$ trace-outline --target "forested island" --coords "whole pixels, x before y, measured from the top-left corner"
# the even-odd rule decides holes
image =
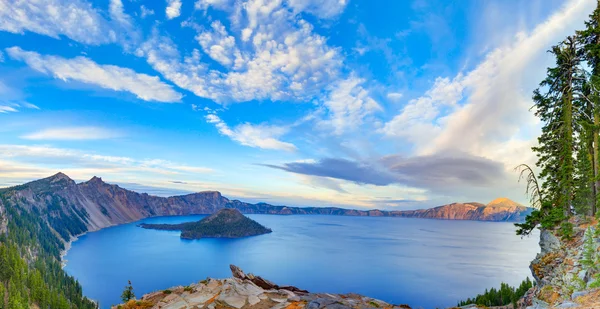
[[[189,222],[178,224],[149,224],[143,223],[138,226],[148,229],[165,230],[177,230],[181,231],[181,238],[186,239],[215,238],[236,238],[260,235],[273,232],[272,230],[263,226],[257,222],[244,216],[239,210],[233,209],[221,209],[216,213],[201,220],[196,222]]]

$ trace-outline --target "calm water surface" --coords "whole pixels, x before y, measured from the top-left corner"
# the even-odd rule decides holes
[[[539,250],[538,244],[539,234],[523,239],[514,235],[514,226],[510,223],[393,218],[376,218],[329,216],[296,216],[250,215],[249,217],[274,230],[271,234],[239,239],[218,239],[180,240],[179,232],[148,230],[136,227],[139,222],[113,227],[85,235],[75,242],[66,256],[68,261],[65,270],[79,280],[86,296],[99,301],[102,309],[119,302],[119,297],[127,280],[131,280],[138,296],[152,291],[199,281],[207,277],[220,278],[230,277],[229,264],[239,265],[244,271],[260,275],[280,285],[292,285],[314,292],[348,293],[355,292],[397,304],[405,303],[417,308],[431,308],[456,305],[457,300],[474,296],[487,288],[498,286],[503,281],[515,286],[530,274],[528,268],[529,262]],[[151,223],[175,223],[200,220],[203,216],[153,217],[139,221]]]

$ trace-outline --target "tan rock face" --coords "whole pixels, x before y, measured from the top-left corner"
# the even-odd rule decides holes
[[[363,308],[385,308],[390,309],[411,308],[406,305],[392,305],[379,300],[355,294],[348,294],[344,295],[332,294],[311,293],[294,287],[280,287],[273,283],[258,276],[247,275],[240,269],[232,265],[233,278],[221,279],[208,279],[191,285],[187,287],[178,287],[170,288],[170,295],[160,291],[144,295],[141,300],[150,305],[152,309],[190,309],[194,308],[219,309],[233,308],[238,309],[340,309]],[[256,278],[271,285],[266,288],[260,287],[252,281]]]
[[[474,202],[466,203],[454,203],[433,208],[420,210],[408,211],[399,212],[399,215],[405,217],[428,218],[435,219],[458,220],[498,221],[504,221],[519,222],[523,220],[532,210],[506,198],[499,198],[486,205]]]

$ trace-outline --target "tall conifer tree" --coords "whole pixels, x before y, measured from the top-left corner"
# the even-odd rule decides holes
[[[589,91],[584,98],[589,106],[589,111],[591,115],[591,133],[589,137],[593,176],[593,184],[592,189],[594,197],[590,210],[592,215],[597,214],[600,197],[600,143],[599,139],[600,129],[600,32],[600,1],[598,1],[598,6],[590,16],[590,18],[586,23],[586,30],[576,32],[578,39],[582,44],[583,56],[591,70],[591,75],[587,83]]]

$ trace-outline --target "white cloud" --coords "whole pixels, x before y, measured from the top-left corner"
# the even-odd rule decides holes
[[[222,120],[216,114],[208,114],[205,118],[208,123],[214,124],[220,133],[243,145],[256,148],[289,151],[295,151],[297,148],[293,144],[285,142],[279,140],[279,138],[288,132],[288,129],[284,127],[264,125],[252,125],[248,123],[239,125],[232,129]]]
[[[195,4],[195,9],[200,10],[205,10],[210,6],[212,6],[218,9],[224,10],[229,8],[233,1],[234,0],[197,0]]]
[[[144,5],[141,5],[140,8],[140,14],[141,18],[145,18],[147,17],[155,14],[154,10],[146,8]]]
[[[39,110],[40,108],[37,106],[33,104],[26,102],[21,102],[17,103],[9,101],[5,102],[0,101],[0,113],[17,112],[22,108],[33,109]],[[2,94],[2,84],[0,81],[0,94]]]
[[[257,21],[260,14],[264,18],[279,7],[284,5],[290,8],[296,14],[303,12],[311,14],[323,19],[332,18],[336,17],[343,12],[349,1],[345,0],[271,0],[267,1],[263,0],[249,0],[242,2],[249,13],[251,19]],[[235,0],[197,0],[195,4],[195,9],[200,10],[205,10],[211,6],[216,9],[231,11],[235,11]]]
[[[120,24],[129,27],[133,24],[132,23],[131,17],[124,13],[124,9],[123,4],[121,0],[110,0],[109,7],[109,12],[112,19],[116,21]]]
[[[33,32],[55,38],[65,36],[75,41],[87,44],[99,44],[115,42],[117,38],[116,34],[111,28],[109,22],[105,20],[99,12],[88,3],[80,0],[0,0],[0,30],[15,33]]]
[[[177,47],[169,38],[156,32],[135,52],[139,56],[144,56],[154,69],[180,87],[191,91],[198,96],[211,99],[221,103],[257,100],[278,100],[308,101],[321,94],[322,90],[339,77],[343,59],[338,49],[328,46],[326,38],[314,33],[312,25],[305,20],[293,18],[293,13],[276,1],[271,1],[265,4],[259,1],[251,1],[243,4],[236,2],[236,6],[244,12],[238,21],[242,39],[247,39],[249,43],[236,42],[233,34],[228,34],[220,22],[213,23],[212,30],[199,32],[198,39],[203,50],[213,59],[225,66],[223,70],[209,69],[208,65],[200,61],[201,56],[199,51],[194,50],[182,59]]]
[[[227,31],[220,21],[216,21],[211,24],[212,30],[199,33],[196,37],[197,40],[202,47],[204,52],[210,56],[214,60],[227,67],[231,67],[235,64],[235,68],[238,69],[244,66],[246,62],[236,45],[235,38],[232,36],[228,35]]]
[[[511,42],[488,53],[484,60],[471,71],[465,74],[459,74],[453,78],[438,78],[433,86],[425,95],[408,103],[400,113],[385,125],[381,132],[387,135],[406,138],[416,146],[418,154],[429,154],[457,149],[476,155],[503,162],[508,169],[520,163],[534,160],[530,147],[534,144],[538,131],[536,119],[529,110],[533,103],[530,98],[533,90],[544,77],[546,67],[552,64],[552,57],[545,52],[549,47],[583,26],[583,22],[594,8],[595,2],[586,0],[571,0],[555,14],[537,26],[529,33],[522,32],[517,34]]]
[[[398,92],[390,92],[386,95],[388,99],[394,102],[396,102],[400,101],[403,96],[403,94]]]
[[[0,113],[17,112],[17,110],[13,107],[12,106],[0,105]]]
[[[52,167],[66,167],[69,169],[82,170],[91,169],[97,172],[104,173],[132,172],[139,173],[143,172],[148,173],[164,175],[194,174],[201,173],[210,173],[215,171],[211,168],[182,164],[160,159],[136,159],[128,157],[113,156],[90,153],[75,149],[59,148],[42,145],[24,145],[2,144],[0,147],[0,160],[14,160],[14,166],[21,165],[30,165],[37,166],[38,169]]]
[[[363,124],[363,119],[376,111],[382,110],[380,105],[370,96],[368,91],[363,84],[366,81],[355,76],[351,76],[347,79],[341,80],[333,86],[323,104],[328,110],[328,118],[321,121],[321,124],[333,128],[333,133],[339,135],[343,133],[357,129]]]
[[[2,51],[0,51],[0,63],[4,62],[5,60],[4,55]]]
[[[32,140],[88,140],[109,139],[122,136],[119,132],[99,127],[84,126],[86,127],[74,127],[52,128],[42,130],[21,136],[21,138]]]
[[[19,104],[19,105],[26,108],[39,110],[41,109],[37,106],[33,104],[26,102],[22,102],[20,103]]]
[[[79,57],[68,59],[56,56],[49,56],[41,55],[35,52],[25,51],[18,47],[12,47],[5,50],[12,59],[24,61],[31,68],[38,71],[55,77],[64,81],[72,80],[116,91],[126,91],[134,94],[139,98],[146,101],[169,102],[177,102],[181,100],[182,95],[174,90],[171,86],[162,82],[159,77],[137,73],[133,70],[112,65],[100,65],[89,59],[84,57]]]
[[[166,15],[168,19],[173,19],[179,17],[181,13],[181,8],[182,4],[181,0],[167,0]]]
[[[412,100],[402,109],[401,113],[397,115],[384,126],[380,131],[386,135],[404,138],[408,141],[419,146],[423,145],[434,136],[440,133],[440,129],[439,124],[435,122],[444,107],[454,107],[462,97],[462,92],[465,86],[462,84],[463,76],[459,74],[453,81],[448,78],[437,78],[432,88],[428,90],[424,96]]]
[[[292,7],[296,11],[304,11],[315,15],[321,18],[330,18],[335,17],[342,13],[349,1],[350,0],[288,0],[288,5]]]

